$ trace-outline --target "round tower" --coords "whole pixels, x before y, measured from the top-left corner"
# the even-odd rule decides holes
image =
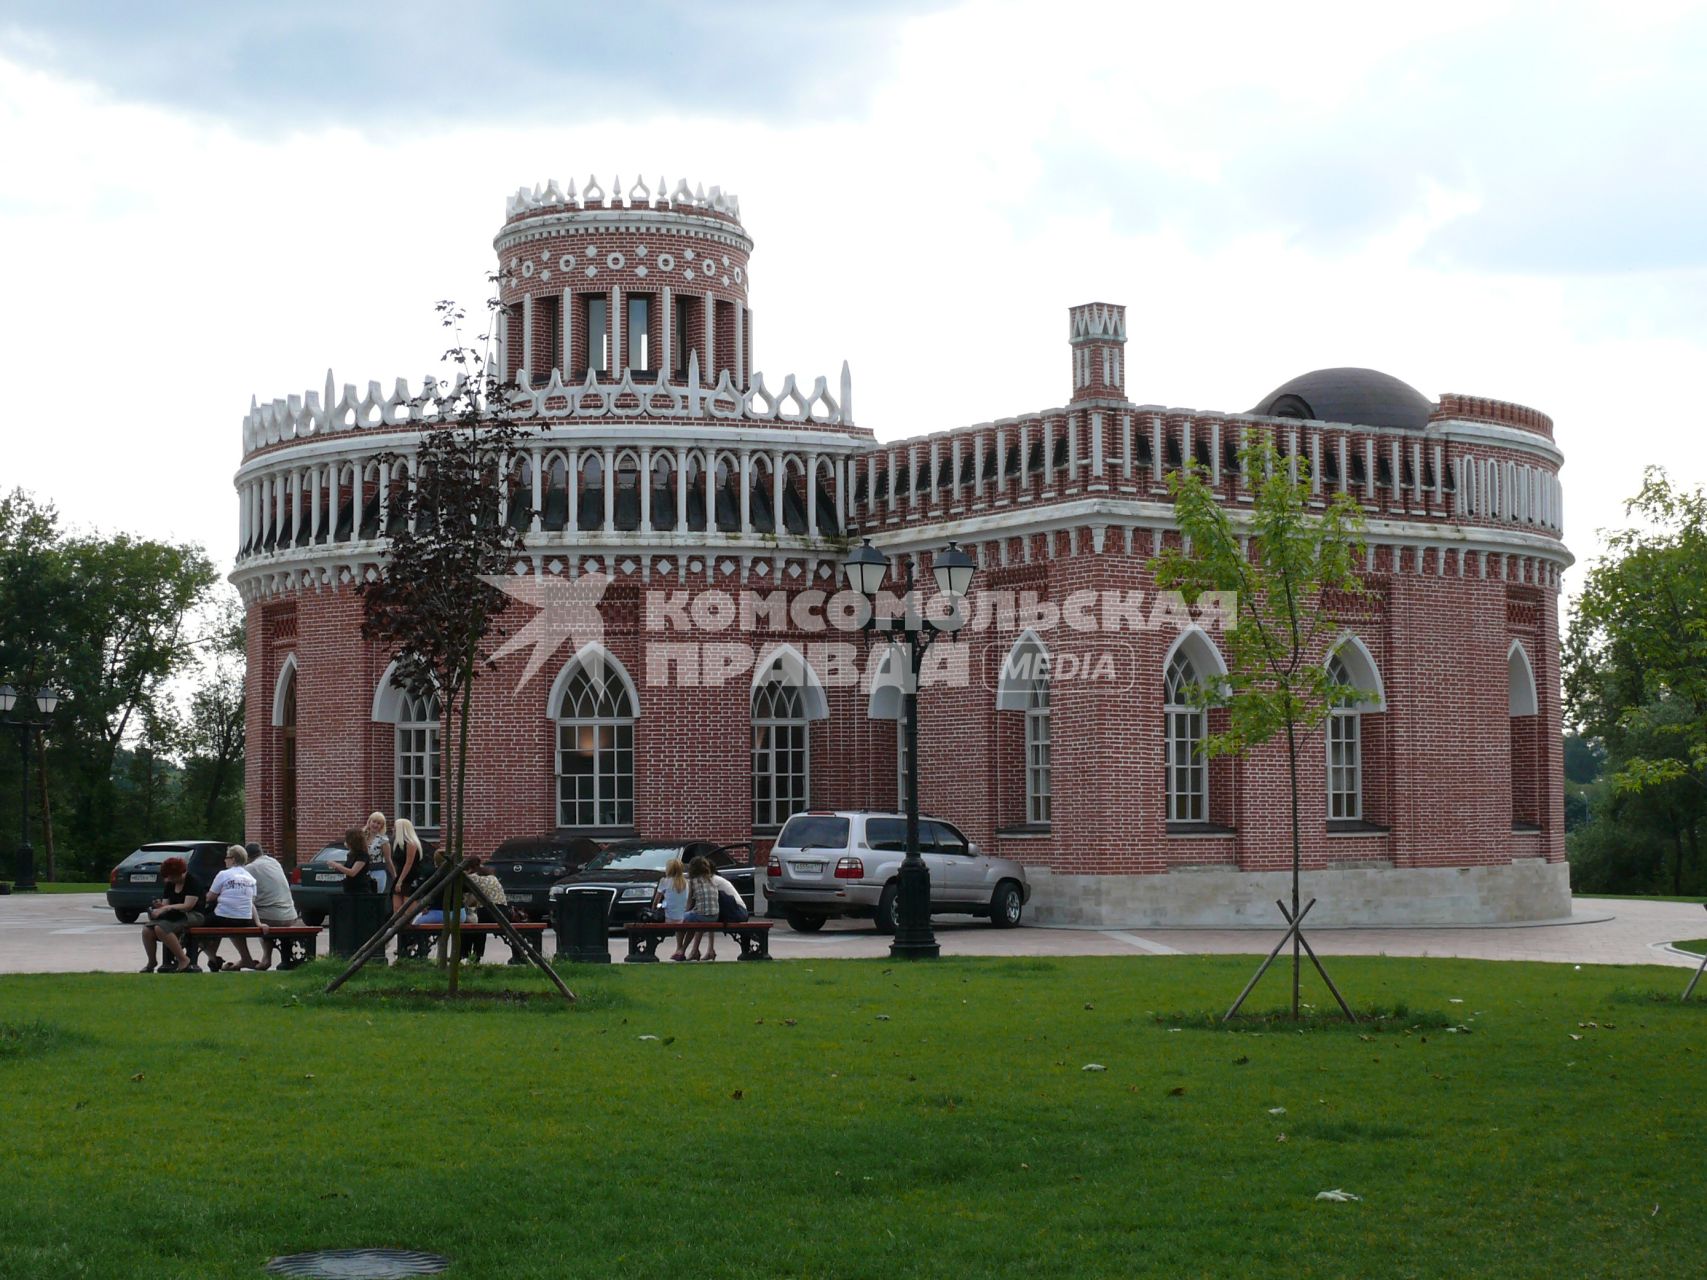
[[[565,192],[555,180],[531,191],[522,188],[508,201],[506,221],[495,240],[505,312],[497,333],[500,372],[533,387],[546,387],[554,375],[564,386],[619,381],[627,373],[635,384],[686,383],[696,366],[700,382],[715,387],[726,373],[735,392],[747,391],[752,373],[752,318],[748,303],[749,259],[753,246],[740,221],[738,201],[716,187],[691,191],[683,180],[668,192],[661,177],[656,190],[639,180],[623,192],[619,178],[608,192],[590,176],[582,190],[572,180]]]

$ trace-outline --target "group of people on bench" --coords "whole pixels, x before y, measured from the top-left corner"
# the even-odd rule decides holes
[[[748,919],[749,914],[735,886],[718,872],[709,859],[701,854],[685,865],[679,858],[670,858],[652,898],[652,908],[662,908],[664,923],[741,923]],[[677,950],[670,958],[674,961],[716,961],[717,930],[685,930],[677,935]],[[705,954],[701,954],[701,939],[706,940]]]
[[[227,963],[218,954],[221,935],[200,935],[196,940],[212,972],[223,968],[270,969],[274,947],[270,928],[299,924],[288,877],[280,864],[257,844],[229,846],[224,856],[224,867],[206,886],[191,874],[184,858],[173,856],[162,862],[163,897],[152,902],[141,934],[148,961],[141,972],[199,972],[202,968],[186,945],[189,930],[201,926],[259,928],[264,951],[259,962],[251,956],[248,936],[238,935],[233,938],[241,960]],[[161,946],[169,953],[167,965],[158,964]]]

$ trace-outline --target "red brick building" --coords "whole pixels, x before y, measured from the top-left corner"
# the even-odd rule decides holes
[[[1148,560],[1174,533],[1165,477],[1192,459],[1234,510],[1251,502],[1237,445],[1262,434],[1301,469],[1318,499],[1346,491],[1367,510],[1366,597],[1323,601],[1339,637],[1321,659],[1370,699],[1334,717],[1307,747],[1304,853],[1316,921],[1467,922],[1568,915],[1560,752],[1558,589],[1565,566],[1558,451],[1547,416],[1515,404],[1454,394],[1435,401],[1374,370],[1326,369],[1290,381],[1241,414],[1134,404],[1126,394],[1124,307],[1097,303],[1069,311],[1070,393],[1060,407],[883,444],[854,420],[850,376],[770,387],[754,370],[748,239],[734,198],[688,190],[604,189],[519,191],[496,240],[507,310],[497,350],[531,430],[504,483],[503,517],[526,535],[515,576],[534,592],[583,585],[597,602],[597,623],[554,651],[519,649],[478,685],[470,816],[473,848],[551,829],[765,841],[797,809],[898,804],[897,691],[879,650],[836,624],[851,612],[839,569],[851,537],[866,536],[928,583],[931,553],[957,539],[981,565],[961,642],[934,646],[935,678],[920,694],[922,805],[1032,869],[1034,921],[1118,924],[1269,922],[1289,855],[1284,759],[1278,746],[1204,764],[1193,748],[1221,713],[1193,711],[1179,691],[1223,669],[1215,610],[1190,619],[1156,596]],[[423,413],[405,384],[336,387],[329,373],[324,391],[253,407],[245,422],[236,582],[249,608],[248,837],[304,855],[374,808],[435,826],[437,710],[392,688],[387,654],[361,639],[355,583],[377,569]]]

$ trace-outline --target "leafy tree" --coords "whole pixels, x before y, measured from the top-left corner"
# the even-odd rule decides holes
[[[84,874],[104,869],[117,846],[158,837],[176,820],[176,731],[168,687],[191,663],[194,649],[187,622],[215,580],[213,566],[202,549],[119,535],[66,534],[53,507],[18,490],[0,498],[0,681],[10,681],[26,692],[51,684],[65,695],[50,731],[37,739],[33,796],[45,872],[51,880],[61,870],[55,847],[61,840],[73,851],[70,860]],[[0,814],[16,804],[15,752],[0,753]]]
[[[1674,486],[1662,468],[1648,468],[1640,491],[1625,507],[1638,523],[1607,536],[1608,552],[1589,569],[1564,648],[1564,690],[1568,714],[1582,731],[1605,745],[1608,772],[1599,819],[1615,819],[1628,838],[1646,829],[1671,849],[1673,892],[1690,877],[1688,864],[1699,866],[1698,829],[1707,818],[1707,493]]]
[[[1241,466],[1253,485],[1254,503],[1249,513],[1224,506],[1208,483],[1206,470],[1194,463],[1168,477],[1183,545],[1166,548],[1153,562],[1158,588],[1178,590],[1191,605],[1206,591],[1235,594],[1237,624],[1226,635],[1228,675],[1215,687],[1193,687],[1188,694],[1197,706],[1226,705],[1226,731],[1205,736],[1205,756],[1239,753],[1283,734],[1287,749],[1292,857],[1290,932],[1293,954],[1292,1013],[1300,1016],[1300,881],[1301,841],[1298,757],[1299,737],[1320,726],[1335,706],[1361,701],[1372,694],[1333,684],[1323,660],[1334,632],[1331,614],[1322,604],[1326,593],[1362,593],[1353,562],[1361,552],[1362,511],[1349,494],[1335,493],[1320,512],[1311,511],[1307,467],[1300,457],[1293,472],[1267,439],[1257,439],[1240,450]]]
[[[363,633],[388,645],[397,663],[395,680],[412,695],[438,698],[445,718],[442,777],[446,780],[441,856],[459,863],[464,855],[465,802],[472,693],[481,670],[492,665],[495,645],[505,634],[499,620],[509,598],[489,580],[507,574],[522,543],[521,533],[499,518],[500,480],[524,428],[510,416],[507,385],[487,366],[484,355],[459,342],[444,357],[458,370],[455,382],[431,385],[425,395],[437,424],[423,433],[414,454],[415,476],[411,488],[392,500],[402,519],[378,577],[360,586],[364,607]],[[447,887],[439,954],[442,963],[448,954],[450,991],[459,989],[461,876],[453,876]],[[442,324],[460,334],[461,310],[446,301],[438,305]]]
[[[199,649],[199,679],[190,694],[187,711],[180,724],[179,735],[183,760],[184,816],[195,829],[209,832],[242,829],[243,773],[245,742],[245,708],[244,687],[246,662],[245,621],[241,601],[227,590],[212,608]]]
[[[134,739],[151,753],[172,744],[161,703],[169,682],[187,669],[194,656],[193,637],[186,630],[192,614],[216,581],[214,568],[202,548],[134,538],[123,533],[109,537],[87,536],[69,539],[63,552],[72,586],[63,621],[67,639],[59,675],[65,694],[66,737],[76,740],[81,778],[79,805],[74,815],[78,837],[87,844],[109,843],[124,834],[152,836],[147,805],[122,824],[113,774],[121,746]]]

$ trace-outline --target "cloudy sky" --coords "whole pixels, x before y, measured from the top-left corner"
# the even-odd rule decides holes
[[[49,5],[0,2],[0,345],[10,374],[0,478],[54,500],[71,523],[200,541],[224,564],[233,555],[241,418],[250,402],[337,382],[420,378],[443,346],[431,303],[448,295],[479,305],[507,191],[546,180],[679,177],[736,192],[751,235],[758,369],[833,376],[851,360],[859,419],[885,439],[1061,404],[1070,394],[1065,309],[1089,299],[1128,304],[1128,390],[1135,401],[1240,411],[1296,372],[1331,365],[1377,366],[1421,388],[1515,399],[1553,414],[1566,455],[1567,539],[1586,558],[1650,462],[1707,482],[1701,377],[1707,346],[1707,10],[1683,4],[1178,5],[788,0],[525,4],[65,0]]]

